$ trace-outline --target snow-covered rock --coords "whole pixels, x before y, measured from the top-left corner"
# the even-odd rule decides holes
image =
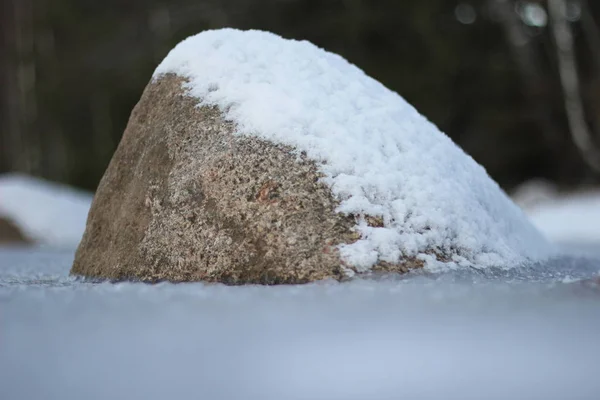
[[[87,215],[92,201],[92,194],[71,188],[67,186],[20,174],[5,174],[0,176],[0,217],[12,222],[26,237],[35,243],[49,246],[75,248],[79,242],[84,232]]]
[[[12,220],[0,215],[0,245],[8,244],[15,245],[25,244],[30,242],[30,240]]]
[[[547,202],[555,198],[559,195],[557,186],[552,182],[542,179],[532,179],[521,184],[511,193],[511,197],[515,203],[527,212],[527,211]]]
[[[140,277],[135,263],[150,266],[143,278],[165,278],[163,269],[179,270],[179,279],[206,279],[208,271],[198,273],[198,268],[210,270],[222,261],[275,274],[317,268],[323,253],[335,255],[329,262],[348,276],[378,268],[397,270],[404,266],[423,266],[431,271],[462,266],[509,267],[546,258],[552,254],[550,246],[516,206],[478,164],[402,98],[341,57],[303,41],[286,40],[267,32],[228,29],[202,32],[179,43],[161,63],[132,117],[122,142],[97,194],[98,209],[128,220],[119,225],[118,218],[100,217],[87,226],[90,254],[84,262],[79,255],[74,265],[90,264],[89,275],[104,274],[96,262],[122,245],[98,237],[93,232],[119,236],[125,226],[138,233],[130,249],[121,248],[123,254],[137,252],[145,257],[114,259],[110,263],[125,269],[119,277]],[[297,198],[306,195],[306,211],[294,223],[290,216],[299,210]],[[164,172],[152,170],[155,163],[164,163]],[[270,270],[273,262],[281,267],[278,273]],[[307,195],[306,190],[319,192],[317,197]],[[105,249],[91,248],[106,241]],[[322,231],[336,225],[338,232]],[[306,179],[319,180],[312,187]],[[144,215],[133,215],[130,222],[131,209]],[[189,253],[190,245],[198,254]]]
[[[255,31],[243,32],[229,29],[205,32],[187,39],[178,45],[155,71],[155,78],[170,72],[190,79],[185,88],[204,105],[216,105],[226,112],[226,117],[237,124],[237,133],[292,146],[316,161],[325,175],[324,180],[342,202],[338,211],[359,215],[381,215],[384,219],[384,228],[369,229],[361,222],[357,228],[363,235],[362,239],[342,251],[351,264],[373,265],[378,257],[395,263],[402,254],[421,254],[432,246],[465,251],[465,258],[473,263],[495,264],[533,258],[546,250],[546,245],[517,209],[480,166],[396,93],[389,90],[341,57],[318,48],[308,42],[288,41],[270,33]]]

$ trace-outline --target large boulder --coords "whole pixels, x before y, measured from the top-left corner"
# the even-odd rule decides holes
[[[340,279],[372,271],[406,272],[414,268],[509,267],[549,256],[548,244],[483,169],[393,91],[389,90],[343,59],[305,42],[289,41],[267,32],[225,30],[203,32],[182,42],[162,62],[132,114],[124,136],[98,188],[71,273],[98,278],[156,281],[205,281],[231,283],[301,283],[330,278]]]

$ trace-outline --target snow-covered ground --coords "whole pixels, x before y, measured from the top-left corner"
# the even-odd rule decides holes
[[[583,191],[567,193],[559,193],[551,183],[540,181],[532,181],[522,185],[513,195],[514,200],[522,207],[535,227],[552,242],[572,248],[577,248],[589,251],[594,251],[600,255],[600,190],[587,189]]]
[[[77,246],[84,232],[88,212],[93,198],[92,194],[40,179],[20,174],[5,174],[0,176],[0,216],[10,219],[25,235],[36,243],[47,246],[73,248]]]
[[[305,400],[462,399],[597,399],[600,392],[600,341],[600,288],[578,283],[561,283],[576,270],[591,277],[599,271],[600,263],[578,260],[537,267],[534,271],[547,271],[546,277],[514,269],[512,278],[488,279],[484,277],[447,275],[436,278],[420,277],[276,287],[231,287],[197,284],[133,284],[87,283],[67,277],[73,253],[44,250],[0,249],[0,398],[4,400],[37,399],[208,399]],[[532,283],[536,276],[545,282]],[[530,282],[516,282],[519,277]]]
[[[536,227],[552,241],[568,245],[577,245],[589,247],[597,246],[600,253],[600,191],[574,194],[557,198],[545,203],[543,203],[528,211],[530,219]]]

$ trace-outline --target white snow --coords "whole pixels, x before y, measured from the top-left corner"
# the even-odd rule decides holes
[[[428,269],[473,265],[480,267],[498,266],[507,267],[548,257],[552,252],[548,244],[506,195],[478,164],[402,98],[341,57],[321,49],[308,42],[288,40],[267,32],[225,29],[204,32],[186,39],[175,47],[155,71],[154,78],[172,72],[187,78],[189,94],[198,98],[202,104],[217,105],[237,124],[238,134],[258,136],[279,144],[291,145],[317,162],[333,192],[342,201],[338,211],[359,216],[383,216],[384,227],[369,227],[363,219],[356,227],[363,239],[340,248],[344,259],[358,270],[366,270],[379,260],[396,262],[404,256],[417,256],[425,260]],[[432,248],[446,255],[459,254],[443,265],[427,254]]]
[[[576,244],[580,246],[600,244],[600,190],[591,190],[569,193],[561,193],[544,186],[529,184],[515,194],[516,201],[521,204],[534,225],[552,242],[564,244]]]
[[[0,216],[6,217],[16,224],[24,234],[38,244],[61,247],[77,247],[85,229],[87,215],[93,198],[92,194],[78,190],[62,185],[20,174],[6,174],[0,176]]]

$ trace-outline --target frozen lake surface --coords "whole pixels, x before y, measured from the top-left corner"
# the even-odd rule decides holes
[[[312,399],[597,399],[600,393],[600,287],[573,281],[598,276],[600,261],[570,258],[508,272],[499,271],[452,273],[434,277],[382,278],[338,284],[333,282],[291,287],[231,287],[197,284],[118,284],[85,282],[68,276],[73,253],[61,251],[0,248],[0,399],[24,399]]]

